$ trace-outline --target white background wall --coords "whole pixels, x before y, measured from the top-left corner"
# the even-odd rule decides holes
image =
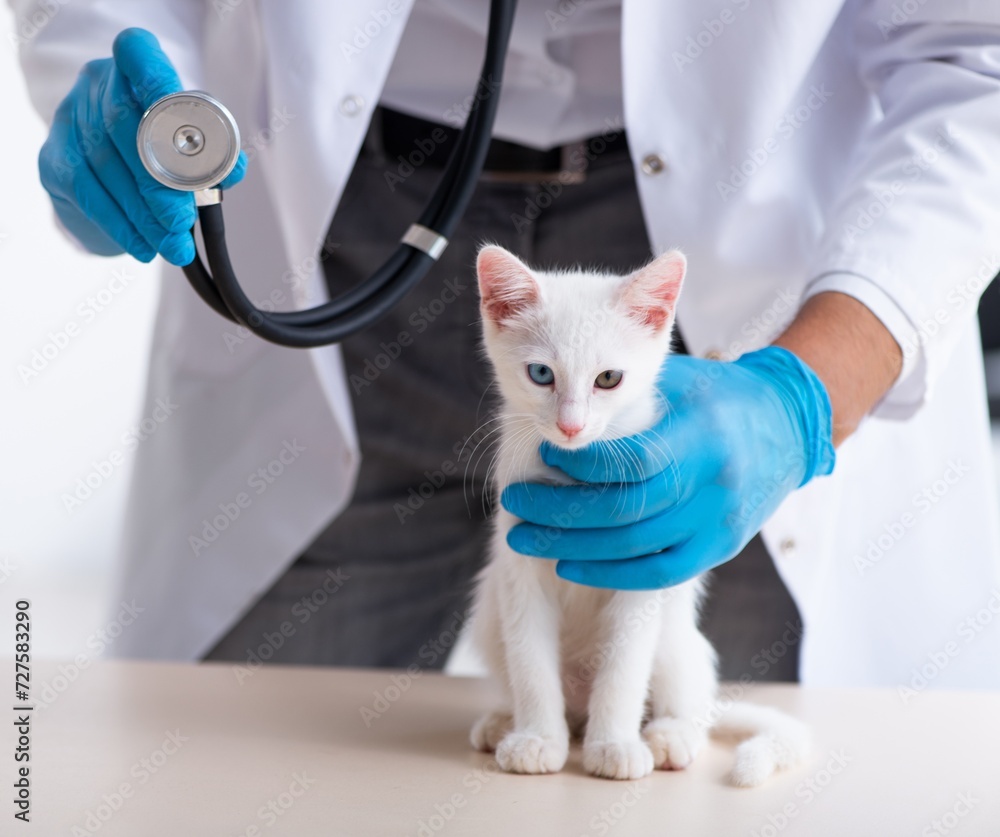
[[[128,258],[104,259],[79,253],[55,228],[48,198],[38,182],[36,158],[47,131],[31,108],[11,41],[12,16],[5,3],[0,8],[0,90],[4,112],[0,159],[0,370],[0,620],[11,616],[16,598],[32,600],[35,655],[65,657],[82,650],[89,635],[107,620],[115,549],[130,463],[129,456],[78,509],[70,513],[61,497],[110,453],[122,449],[122,434],[138,421],[146,356],[156,298],[156,269]],[[75,322],[80,333],[54,355],[42,372],[25,382],[18,368],[31,365],[33,351],[45,352],[51,333],[63,332]],[[116,295],[108,291],[117,270],[132,278]],[[112,301],[99,312],[88,304],[102,293]]]

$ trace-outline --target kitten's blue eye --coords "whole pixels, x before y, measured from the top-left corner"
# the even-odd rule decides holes
[[[552,385],[554,382],[554,374],[551,368],[545,365],[538,363],[531,363],[527,365],[527,371],[530,378],[534,383],[543,386]]]
[[[595,386],[602,389],[613,389],[619,385],[623,377],[623,372],[620,370],[606,370],[598,375],[595,381]]]

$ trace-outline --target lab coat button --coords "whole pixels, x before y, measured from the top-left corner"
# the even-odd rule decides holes
[[[723,356],[719,350],[715,349],[710,349],[704,353],[705,359],[717,361],[722,360]]]
[[[341,100],[339,108],[341,113],[349,117],[357,116],[362,110],[364,105],[364,101],[362,97],[355,95],[350,95],[345,97]]]
[[[779,546],[781,553],[786,557],[792,557],[796,549],[796,542],[791,538],[786,538],[781,541]]]
[[[643,173],[650,176],[660,174],[666,169],[666,165],[663,159],[658,154],[649,154],[644,157],[641,163],[641,169]]]

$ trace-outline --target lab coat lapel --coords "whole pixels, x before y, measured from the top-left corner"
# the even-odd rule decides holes
[[[314,259],[355,160],[410,11],[412,0],[402,0],[395,15],[383,4],[364,2],[348,4],[289,0],[283,3],[260,4],[261,27],[269,55],[282,57],[269,62],[266,72],[267,93],[271,107],[287,105],[296,115],[294,123],[275,140],[272,153],[267,156],[265,175],[270,181],[291,266],[300,268]],[[315,304],[315,297],[323,295],[318,268],[313,268],[303,290],[311,299],[300,299],[301,304]]]

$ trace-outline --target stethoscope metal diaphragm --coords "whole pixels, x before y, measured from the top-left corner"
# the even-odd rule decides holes
[[[141,160],[148,172],[159,182],[173,189],[192,192],[213,188],[223,181],[235,167],[240,153],[240,133],[235,119],[226,107],[209,95],[198,90],[167,95],[153,103],[142,116],[138,129],[137,144]]]

